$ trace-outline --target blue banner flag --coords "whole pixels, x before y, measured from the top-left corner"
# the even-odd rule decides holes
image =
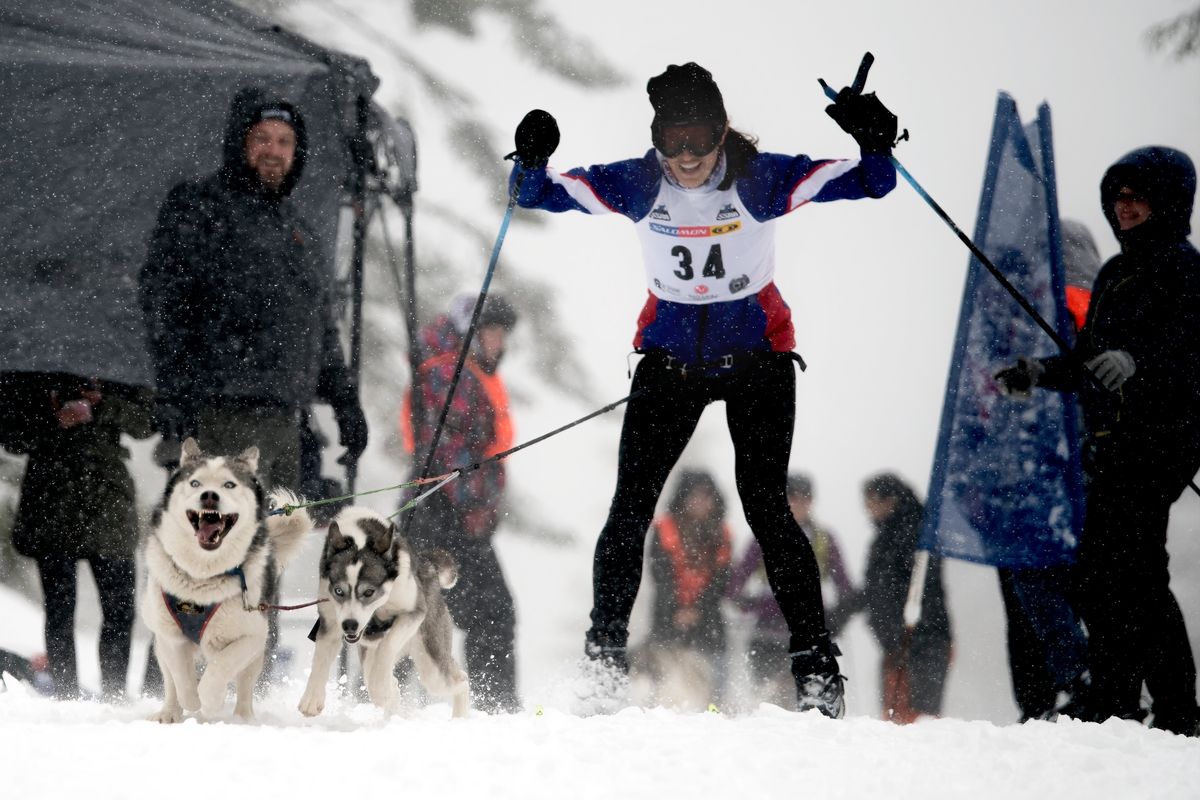
[[[1044,567],[1072,560],[1083,515],[1078,413],[1074,396],[1035,389],[1028,400],[1002,396],[993,374],[1023,356],[1044,355],[1057,350],[1048,336],[973,255],[964,293],[919,547],[941,555],[1005,568]],[[1049,110],[1043,103],[1034,122],[1022,127],[1014,99],[1002,92],[998,101],[974,241],[997,268],[1066,341],[1074,341],[1074,328],[1066,307]]]

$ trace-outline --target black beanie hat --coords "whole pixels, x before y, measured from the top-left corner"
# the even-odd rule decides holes
[[[652,126],[662,127],[703,122],[722,124],[728,121],[721,93],[710,72],[692,61],[682,65],[670,65],[663,73],[648,80],[647,90],[655,115]]]

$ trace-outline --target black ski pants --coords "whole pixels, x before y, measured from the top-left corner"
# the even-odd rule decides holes
[[[88,559],[97,586],[103,617],[99,641],[102,690],[105,696],[112,697],[124,693],[130,657],[131,637],[135,614],[136,575],[134,558],[96,556]],[[79,693],[74,629],[77,585],[76,560],[71,558],[38,558],[37,564],[43,591],[45,614],[45,639],[49,668],[54,681],[56,698],[74,699]]]
[[[628,402],[619,447],[617,484],[607,519],[598,539],[594,557],[592,626],[588,641],[621,648],[627,644],[629,619],[642,576],[644,543],[659,496],[671,471],[691,437],[705,407],[715,401],[725,401],[727,422],[734,447],[736,485],[749,524],[762,549],[768,580],[790,630],[792,652],[816,645],[818,638],[827,632],[817,563],[807,538],[792,516],[786,497],[786,481],[795,421],[795,373],[790,353],[767,353],[726,374],[703,375],[699,369],[683,373],[664,356],[652,353],[639,362],[632,383],[632,392],[643,392]]]
[[[1183,617],[1171,589],[1166,543],[1170,508],[1200,467],[1200,448],[1185,446],[1179,439],[1157,441],[1128,438],[1099,442],[1087,498],[1087,514],[1078,553],[1077,574],[1081,615],[1088,628],[1090,668],[1095,709],[1102,716],[1137,716],[1142,682],[1152,694],[1156,725],[1181,730],[1194,729],[1197,719],[1196,686],[1197,673]]]

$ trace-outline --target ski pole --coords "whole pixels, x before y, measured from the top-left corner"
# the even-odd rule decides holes
[[[978,246],[962,230],[945,211],[907,170],[893,154],[888,157],[897,171],[916,192],[968,248],[975,257],[1013,298],[1035,323],[1045,331],[1065,355],[1072,355],[1072,348],[1001,272]],[[867,75],[874,60],[873,54],[866,52],[862,59],[854,82],[849,90],[854,93],[860,93],[864,87]],[[836,101],[837,93],[822,79],[817,79],[828,99]],[[1091,370],[1084,368],[1082,372],[1084,379],[1101,385]],[[1187,484],[1200,497],[1200,486],[1193,479]]]
[[[421,478],[427,477],[447,418],[450,406],[466,360],[498,261],[501,248],[513,216],[524,172],[518,173],[511,191],[497,238],[494,244],[481,289],[476,301],[468,328],[464,335],[464,342],[457,359],[454,372],[444,400],[428,451],[420,474]],[[415,372],[413,376],[414,391],[418,376]]]
[[[1013,298],[1038,326],[1046,332],[1063,353],[1070,353],[1071,347],[1031,304],[1024,296],[1000,271],[984,253],[908,171],[893,154],[889,154],[889,158],[895,169],[937,215],[955,234],[988,271]],[[868,51],[863,57],[854,82],[848,90],[852,93],[860,93],[865,85],[867,74],[874,60],[873,55]],[[836,101],[837,94],[822,78],[818,80],[829,100]]]

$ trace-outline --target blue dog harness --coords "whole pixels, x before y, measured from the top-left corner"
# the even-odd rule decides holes
[[[181,599],[164,591],[161,594],[168,611],[185,637],[198,646],[207,625],[220,607],[221,602],[204,605]],[[239,577],[244,601],[247,591],[246,578],[240,566],[227,571],[225,575]]]

